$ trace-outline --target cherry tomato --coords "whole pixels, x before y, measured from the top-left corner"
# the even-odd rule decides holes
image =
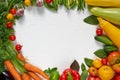
[[[96,35],[99,36],[103,35],[103,30],[100,28],[99,27],[96,31]]]
[[[16,14],[16,10],[17,9],[13,8],[11,10],[10,8],[10,13],[14,15]]]
[[[12,28],[13,26],[13,22],[7,22],[6,25],[7,28]]]
[[[12,42],[13,41],[16,40],[16,36],[13,34],[14,35],[10,35],[9,38]]]
[[[18,52],[19,51],[23,48],[22,47],[20,44],[16,44],[15,48]]]
[[[114,80],[120,80],[120,75],[118,73],[116,76],[115,74]]]
[[[108,61],[107,58],[102,58],[101,61],[103,65],[107,65]]]
[[[46,4],[47,2],[48,4],[52,2],[54,0],[46,0]]]

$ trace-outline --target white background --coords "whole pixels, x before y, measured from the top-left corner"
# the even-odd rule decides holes
[[[86,9],[84,12],[78,12],[76,9],[74,10],[67,11],[64,7],[60,8],[59,9],[57,12],[51,11],[43,7],[41,8],[37,8],[33,7],[35,8],[28,8],[25,10],[25,14],[23,18],[18,21],[17,22],[15,27],[17,39],[17,42],[23,45],[22,51],[24,56],[27,58],[29,62],[43,69],[44,70],[48,68],[48,67],[52,68],[53,67],[58,67],[58,69],[61,73],[64,69],[69,68],[70,64],[76,59],[79,63],[80,64],[83,62],[85,57],[91,58],[91,59],[96,57],[93,54],[93,52],[99,48],[101,48],[100,47],[94,39],[95,33],[97,26],[90,25],[83,22],[83,19],[89,15],[89,13]]]

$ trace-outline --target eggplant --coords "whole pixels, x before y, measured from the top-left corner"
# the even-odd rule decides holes
[[[0,76],[0,80],[15,80],[12,75],[11,75],[9,71],[5,71],[1,73]]]

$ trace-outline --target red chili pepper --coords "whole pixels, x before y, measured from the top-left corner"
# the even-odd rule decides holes
[[[60,77],[60,80],[67,80],[68,78],[69,73],[70,73],[73,79],[74,80],[80,80],[80,73],[79,75],[78,71],[74,70],[67,68],[69,69],[65,69]]]

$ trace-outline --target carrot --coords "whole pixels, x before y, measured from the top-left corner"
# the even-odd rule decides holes
[[[26,62],[26,60],[24,56],[23,57],[22,53],[18,53],[17,56],[18,59],[24,62]]]
[[[4,62],[4,66],[5,65],[7,69],[11,74],[14,78],[16,80],[21,80],[21,76],[20,75],[10,60],[5,60]]]
[[[32,72],[28,72],[28,73],[31,77],[32,78],[35,80],[42,80],[36,73]]]
[[[41,69],[28,63],[26,63],[25,62],[24,67],[26,70],[34,72],[39,74],[48,80],[49,80],[49,76],[44,73]]]
[[[23,73],[21,76],[22,80],[31,80],[29,75],[27,73]]]

